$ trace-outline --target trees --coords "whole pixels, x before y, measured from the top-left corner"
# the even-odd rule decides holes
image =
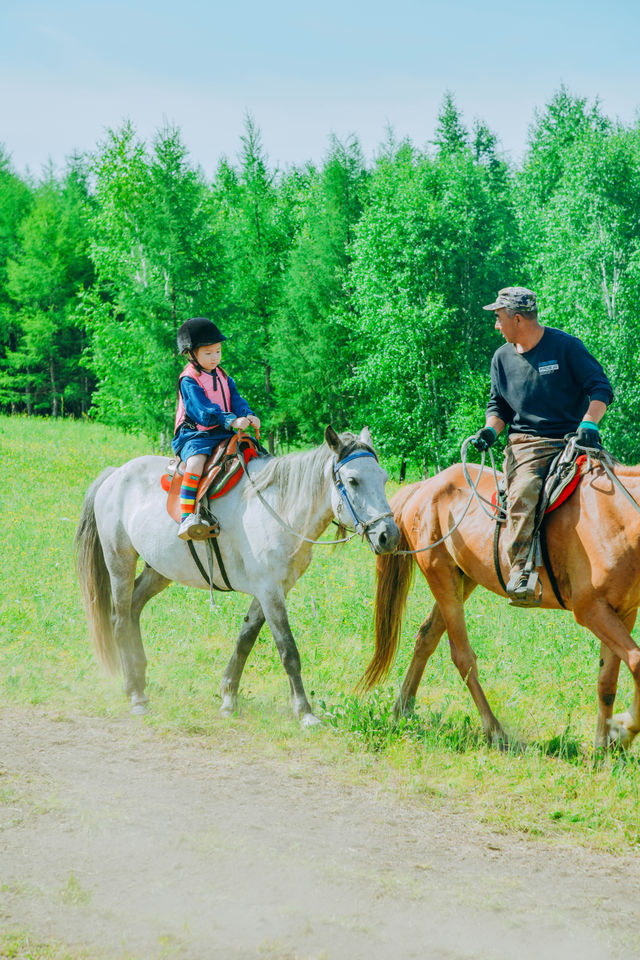
[[[219,232],[225,277],[227,311],[223,327],[232,334],[225,350],[241,390],[265,422],[270,449],[275,448],[274,417],[275,402],[272,350],[274,326],[282,293],[282,281],[286,256],[292,240],[286,209],[279,202],[274,172],[269,170],[260,132],[251,116],[246,116],[237,168],[225,160],[220,164],[213,188],[213,200],[216,211],[216,228]]]
[[[279,171],[270,167],[255,120],[247,116],[236,161],[222,160],[211,184],[191,162],[178,130],[167,126],[146,146],[129,123],[110,133],[98,147],[91,170],[77,158],[60,177],[48,170],[41,183],[24,182],[12,171],[6,152],[0,151],[0,405],[13,410],[84,413],[92,399],[96,417],[168,439],[172,429],[177,374],[183,362],[176,354],[175,329],[188,316],[209,315],[228,336],[223,360],[264,422],[272,449],[278,437],[316,442],[327,421],[340,427],[368,421],[386,453],[411,455],[427,466],[443,466],[456,455],[460,439],[481,421],[489,382],[489,358],[499,341],[481,308],[503,285],[526,284],[537,290],[545,321],[581,335],[612,376],[617,398],[605,434],[620,456],[640,459],[634,424],[640,415],[640,390],[635,373],[640,337],[634,306],[640,293],[640,128],[611,123],[599,108],[561,88],[535,117],[522,167],[518,172],[502,158],[496,135],[479,119],[467,130],[452,94],[446,94],[428,150],[389,137],[374,164],[366,166],[357,139],[331,140],[325,161]]]
[[[178,325],[190,316],[208,313],[215,321],[220,315],[220,256],[206,186],[200,173],[191,166],[178,130],[168,127],[158,132],[150,154],[129,123],[118,131],[111,131],[98,152],[94,165],[96,179],[92,253],[97,272],[96,291],[82,302],[80,312],[86,319],[90,335],[89,363],[99,382],[93,401],[99,417],[127,428],[134,425],[154,436],[160,431],[166,440],[172,433],[177,377],[182,360],[176,356],[176,333]]]
[[[15,311],[10,328],[13,344],[6,351],[2,379],[3,395],[15,404],[22,401],[27,411],[50,412],[55,418],[66,408],[76,413],[86,411],[89,399],[85,373],[78,365],[84,344],[82,330],[74,313],[77,293],[92,282],[93,268],[89,257],[88,198],[86,163],[77,158],[71,162],[62,182],[57,182],[51,169],[34,192],[32,204],[17,231],[18,247],[6,263],[6,291]]]
[[[585,99],[571,96],[563,87],[538,116],[530,135],[530,146],[518,179],[519,206],[528,272],[539,297],[544,322],[580,336],[604,366],[614,385],[615,407],[605,421],[605,439],[619,457],[640,460],[639,438],[628,426],[640,417],[640,389],[637,385],[636,360],[640,346],[640,330],[634,308],[640,292],[640,144],[638,127],[629,129],[613,124],[601,114],[598,104],[589,105]]]
[[[353,232],[366,202],[368,177],[359,143],[353,136],[343,143],[332,136],[328,154],[321,169],[294,175],[301,193],[298,229],[287,262],[281,303],[273,338],[274,375],[279,385],[276,402],[276,414],[279,423],[286,424],[303,439],[317,441],[327,422],[343,429],[350,425],[354,415],[354,396],[350,383],[354,359],[353,302],[349,297],[349,275]]]
[[[31,204],[31,188],[12,171],[9,155],[0,144],[0,406],[6,406],[15,411],[22,405],[25,396],[6,354],[17,350],[19,332],[18,307],[8,294],[8,263],[17,256],[20,244],[19,237],[20,226],[28,212]],[[31,395],[27,393],[29,404],[31,404]]]
[[[619,456],[636,461],[640,458],[640,445],[635,430],[629,430],[629,424],[637,422],[640,415],[640,389],[637,382],[637,357],[640,351],[640,331],[635,308],[640,292],[640,142],[638,130],[610,128],[602,132],[587,128],[565,152],[562,171],[545,203],[538,210],[532,267],[546,322],[580,336],[603,364],[612,381],[616,397],[614,409],[606,422],[606,441]]]
[[[357,228],[354,249],[353,283],[357,322],[361,337],[355,381],[359,391],[361,409],[387,451],[411,456],[439,469],[456,454],[460,441],[481,415],[489,379],[489,360],[493,347],[493,330],[480,308],[517,266],[519,247],[509,171],[492,152],[493,164],[487,163],[485,152],[474,158],[458,119],[451,117],[452,103],[449,97],[444,106],[445,127],[456,136],[442,139],[435,155],[421,153],[408,142],[389,144],[375,166],[371,180],[370,201]]]

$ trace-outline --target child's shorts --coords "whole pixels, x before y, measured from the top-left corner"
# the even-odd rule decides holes
[[[180,435],[174,439],[172,445],[175,452],[184,463],[192,456],[202,454],[208,457],[220,443],[234,434],[230,431],[222,430],[217,430],[213,433],[201,431],[187,433],[186,440]]]

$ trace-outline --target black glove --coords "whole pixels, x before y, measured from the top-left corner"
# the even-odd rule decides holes
[[[483,452],[489,449],[490,446],[494,443],[497,438],[495,431],[488,427],[485,427],[477,432],[471,439],[471,443],[478,451]]]
[[[579,425],[576,436],[578,445],[593,450],[601,450],[603,447],[598,428],[586,427]]]

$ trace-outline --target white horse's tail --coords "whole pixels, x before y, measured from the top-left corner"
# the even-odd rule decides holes
[[[92,641],[98,657],[106,669],[111,673],[115,673],[120,665],[114,642],[112,619],[112,600],[110,580],[96,523],[94,508],[95,496],[101,485],[116,468],[110,466],[102,472],[89,488],[85,497],[74,541],[77,570],[83,597],[85,611]]]

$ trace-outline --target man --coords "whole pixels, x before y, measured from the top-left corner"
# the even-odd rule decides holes
[[[507,552],[512,569],[507,588],[510,603],[528,606],[527,585],[528,576],[524,569],[534,529],[536,506],[551,462],[564,445],[563,437],[576,433],[580,445],[596,451],[602,448],[598,425],[613,397],[612,388],[602,368],[579,339],[555,328],[542,326],[538,320],[536,294],[524,287],[508,287],[499,291],[496,301],[482,308],[495,313],[495,325],[507,342],[495,352],[491,365],[491,394],[486,413],[486,425],[473,437],[474,446],[480,451],[488,449],[505,426],[509,425],[509,437],[505,453],[505,472],[507,487]]]

